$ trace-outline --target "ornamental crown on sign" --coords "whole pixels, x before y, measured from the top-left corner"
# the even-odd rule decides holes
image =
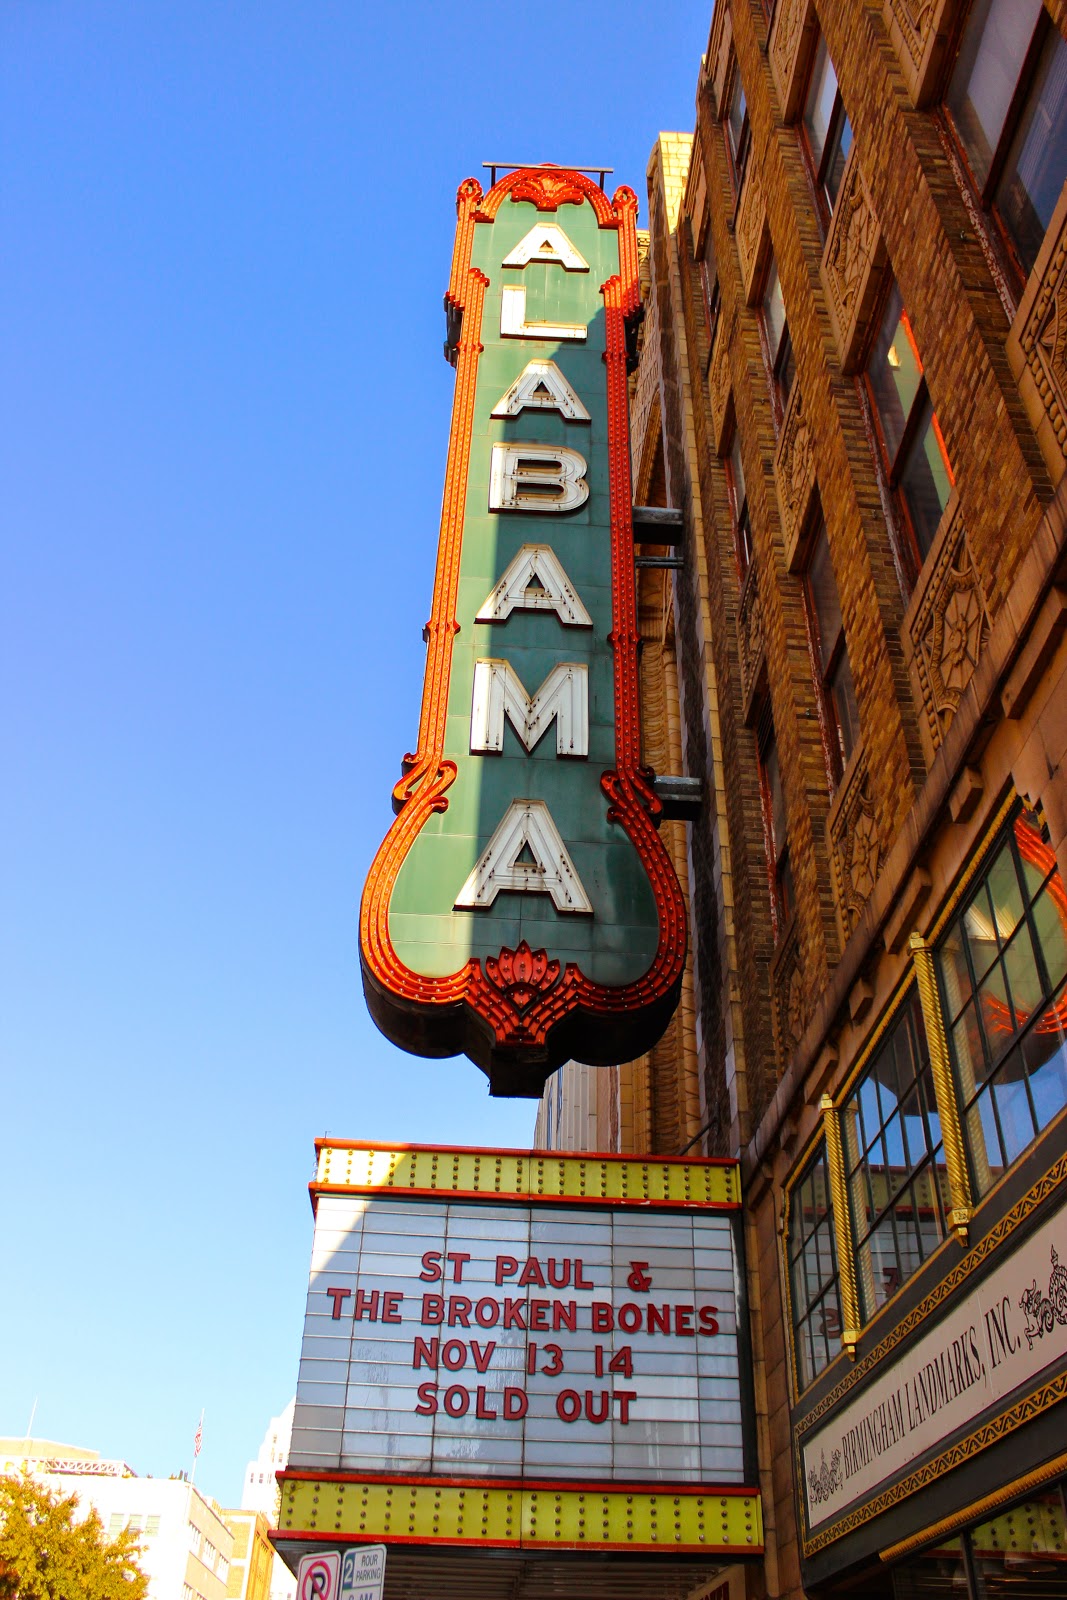
[[[382,1031],[407,1049],[434,1057],[465,1051],[489,1074],[492,1093],[538,1095],[549,1072],[569,1057],[605,1064],[633,1058],[659,1038],[677,1002],[686,950],[685,905],[659,830],[660,808],[641,757],[627,403],[627,338],[639,313],[635,195],[621,187],[611,200],[582,171],[544,166],[514,169],[485,194],[472,178],[459,187],[457,235],[446,308],[456,384],[418,741],[393,796],[397,815],[369,871],[361,909],[361,958],[368,1005]]]

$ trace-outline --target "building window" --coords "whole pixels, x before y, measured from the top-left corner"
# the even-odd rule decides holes
[[[836,74],[824,40],[820,33],[813,56],[802,119],[804,138],[811,163],[824,224],[828,223],[836,204],[846,161],[852,144],[852,130],[844,109]]]
[[[1067,893],[1044,828],[1035,813],[1020,807],[995,845],[992,859],[938,947],[938,963],[946,1020],[961,1093],[963,1118],[978,1192],[984,1192],[1067,1104]]]
[[[761,721],[758,748],[758,761],[773,918],[776,938],[781,938],[792,912],[794,898],[792,873],[788,848],[785,804],[774,730],[769,714],[765,714]]]
[[[1067,1594],[1064,1552],[1067,1541],[1067,1518],[1064,1510],[1067,1481],[1063,1480],[1031,1491],[1025,1501],[996,1507],[991,1518],[969,1526],[950,1539],[943,1534],[929,1547],[893,1566],[884,1581],[887,1587],[867,1588],[869,1600],[881,1600],[882,1595],[917,1597],[952,1596],[957,1600],[1001,1600],[1009,1594],[1030,1595],[1032,1600],[1062,1600]]]
[[[751,143],[751,136],[746,98],[735,56],[731,65],[731,82],[724,125],[735,197],[739,195],[744,179]]]
[[[752,556],[752,538],[746,486],[741,456],[739,433],[735,424],[730,450],[725,463],[732,521],[735,552],[739,575],[743,579],[749,568]]]
[[[885,305],[866,370],[866,383],[875,413],[876,429],[884,466],[899,509],[905,533],[906,559],[913,581],[932,544],[954,481],[942,433],[929,397],[923,367],[907,311],[896,283],[889,283]]]
[[[109,1537],[113,1539],[123,1528],[125,1519],[122,1513],[112,1513],[109,1520],[108,1531]]]
[[[944,101],[978,196],[996,220],[1020,276],[1020,286],[1032,270],[1067,173],[1067,44],[1040,0],[974,0]]]
[[[914,992],[841,1111],[862,1312],[869,1319],[946,1238],[946,1176],[939,1119],[919,1000]]]
[[[708,328],[709,352],[714,339],[718,319],[720,302],[719,279],[712,230],[709,219],[706,224],[699,263],[699,272],[703,295]]]
[[[145,1532],[147,1536],[157,1536],[160,1528],[160,1515],[151,1515],[146,1518]]]
[[[771,385],[776,424],[780,425],[790,395],[795,369],[792,347],[776,260],[772,257],[767,272],[761,307],[761,321]]]
[[[831,790],[836,789],[859,736],[859,716],[845,640],[840,604],[829,551],[825,522],[819,510],[804,578],[812,658],[818,688],[826,758]]]
[[[838,1268],[830,1204],[825,1144],[821,1144],[789,1195],[788,1256],[798,1388],[804,1390],[840,1351],[841,1319],[838,1289]]]

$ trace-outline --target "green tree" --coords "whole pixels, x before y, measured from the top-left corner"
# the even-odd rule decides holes
[[[25,1474],[18,1476],[0,1476],[0,1600],[145,1600],[148,1581],[134,1560],[140,1549],[135,1534],[126,1528],[110,1541],[95,1510],[79,1518],[77,1495],[54,1494]]]

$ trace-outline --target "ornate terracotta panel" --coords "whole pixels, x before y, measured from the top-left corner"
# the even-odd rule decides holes
[[[820,273],[843,371],[854,372],[860,364],[871,317],[886,264],[885,247],[854,144],[847,161],[820,268]]]
[[[805,415],[799,380],[794,380],[775,456],[775,482],[782,527],[787,566],[791,570],[797,570],[801,538],[816,486],[814,451],[810,428]]]
[[[742,583],[738,613],[738,630],[742,699],[746,721],[750,718],[754,693],[764,661],[765,644],[762,611],[755,562],[749,568]]]
[[[783,121],[792,123],[802,112],[806,76],[812,42],[818,28],[813,0],[777,0],[770,37],[768,55],[778,95]]]
[[[474,179],[459,188],[456,244],[446,305],[456,382],[418,739],[392,795],[397,816],[370,868],[360,910],[361,959],[367,1004],[382,1031],[407,1050],[432,1057],[465,1052],[488,1073],[494,1094],[539,1094],[548,1074],[569,1057],[605,1064],[633,1059],[659,1039],[677,1003],[686,951],[686,907],[658,828],[662,809],[641,760],[627,386],[628,340],[640,305],[635,195],[620,187],[612,200],[578,171],[532,167],[505,176],[486,196]]]
[[[827,824],[830,841],[837,901],[843,936],[847,938],[851,933],[876,883],[884,852],[876,821],[866,753],[861,745],[854,751],[834,799]]]
[[[795,922],[785,933],[774,958],[772,970],[772,989],[773,1011],[777,1050],[780,1070],[784,1069],[803,1036],[810,1012],[810,1005],[800,953]]]
[[[965,525],[954,493],[905,616],[905,646],[917,702],[921,710],[920,730],[928,763],[932,761],[957,710],[962,695],[973,676],[989,633],[990,621],[987,603],[969,548]]]
[[[733,38],[732,14],[728,4],[718,3],[715,8],[705,65],[712,96],[713,115],[717,119],[721,118],[725,109],[724,102],[728,80]]]
[[[769,239],[763,190],[755,163],[751,159],[738,205],[735,235],[746,302],[752,304],[758,299],[761,291],[761,280],[769,247]]]
[[[1035,267],[1028,282],[1007,342],[1008,358],[1054,485],[1061,480],[1067,461],[1067,187],[1056,208]]]
[[[938,96],[944,62],[951,43],[953,28],[960,11],[960,0],[883,0],[883,15],[887,29],[894,44],[913,104],[917,107],[930,106]]]

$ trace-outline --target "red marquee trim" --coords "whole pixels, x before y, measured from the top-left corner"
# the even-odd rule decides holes
[[[464,1051],[490,1074],[492,1093],[539,1095],[548,1074],[571,1056],[600,1065],[631,1059],[658,1040],[677,1003],[688,942],[684,902],[672,863],[657,830],[661,808],[641,759],[637,613],[632,533],[625,325],[640,305],[636,235],[637,198],[631,189],[620,186],[611,202],[591,179],[567,169],[522,168],[499,181],[485,197],[476,179],[465,180],[457,194],[457,230],[447,302],[463,314],[456,349],[456,385],[432,610],[427,628],[428,652],[417,752],[405,757],[392,800],[398,814],[371,866],[360,907],[360,942],[366,997],[373,1016],[386,1035],[422,1055],[445,1056]],[[470,453],[482,314],[488,279],[470,264],[475,224],[493,220],[506,195],[553,211],[558,204],[591,202],[601,227],[618,229],[620,272],[604,283],[611,527],[616,767],[601,776],[610,820],[618,823],[634,845],[653,889],[660,927],[656,955],[642,978],[617,986],[595,983],[572,961],[563,968],[546,951],[506,950],[482,963],[477,957],[445,977],[425,977],[406,967],[394,949],[388,927],[389,902],[405,857],[430,815],[445,810],[457,767],[444,756],[446,716]]]

